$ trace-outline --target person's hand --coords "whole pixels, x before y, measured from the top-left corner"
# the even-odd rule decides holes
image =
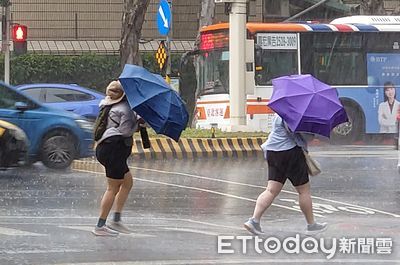
[[[137,121],[137,123],[141,126],[142,126],[147,122],[142,118],[140,117]]]
[[[141,127],[146,127],[146,121],[142,118],[140,117],[137,121],[138,126],[137,127],[136,132],[140,132],[139,131]]]

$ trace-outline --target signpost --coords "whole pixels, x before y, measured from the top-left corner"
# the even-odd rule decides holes
[[[169,4],[166,0],[160,0],[160,2],[157,15],[157,23],[158,29],[161,35],[165,36],[166,35],[169,33],[171,24],[171,12]]]
[[[161,41],[157,50],[155,58],[156,58],[157,64],[158,64],[161,71],[163,70],[168,58],[168,56],[167,51],[165,46],[164,41]]]
[[[167,37],[166,38],[167,59],[166,80],[169,84],[170,82],[171,66],[171,53],[170,55],[171,48],[169,34],[171,28],[172,20],[171,5],[172,7],[172,0],[171,0],[171,4],[166,0],[160,0],[160,3],[158,8],[157,17],[157,26],[160,34]],[[159,51],[157,51],[156,57],[159,52]],[[159,49],[160,50],[161,44],[160,45]],[[160,65],[159,63],[160,67],[161,69],[161,63]]]

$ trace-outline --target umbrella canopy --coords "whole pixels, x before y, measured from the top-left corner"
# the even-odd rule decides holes
[[[150,73],[142,67],[134,65],[126,64],[122,73],[119,78],[127,97],[129,103],[132,109],[137,113],[154,129],[156,133],[163,134],[170,137],[176,141],[178,141],[182,131],[185,129],[188,121],[188,114],[184,104],[180,97],[161,76]]]
[[[272,80],[273,86],[273,93],[268,106],[282,117],[286,122],[289,128],[294,132],[306,132],[319,134],[330,138],[330,133],[333,128],[340,124],[348,121],[347,115],[338,97],[337,91],[328,85],[320,81],[311,75],[307,74],[305,75],[299,75],[283,76]]]

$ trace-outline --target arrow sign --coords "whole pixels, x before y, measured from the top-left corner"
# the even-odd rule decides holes
[[[159,6],[157,16],[157,23],[158,29],[161,35],[168,35],[170,29],[171,21],[171,12],[169,4],[166,0],[161,0]]]

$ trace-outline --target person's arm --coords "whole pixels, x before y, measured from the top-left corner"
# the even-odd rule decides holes
[[[283,125],[287,132],[289,137],[296,143],[296,145],[302,148],[307,151],[308,145],[307,147],[307,142],[300,133],[298,133],[292,132],[285,121],[283,121]]]
[[[132,110],[129,109],[117,111],[120,118],[120,122],[118,128],[118,129],[123,137],[128,137],[132,136],[132,135],[136,129],[137,119],[136,115]]]

